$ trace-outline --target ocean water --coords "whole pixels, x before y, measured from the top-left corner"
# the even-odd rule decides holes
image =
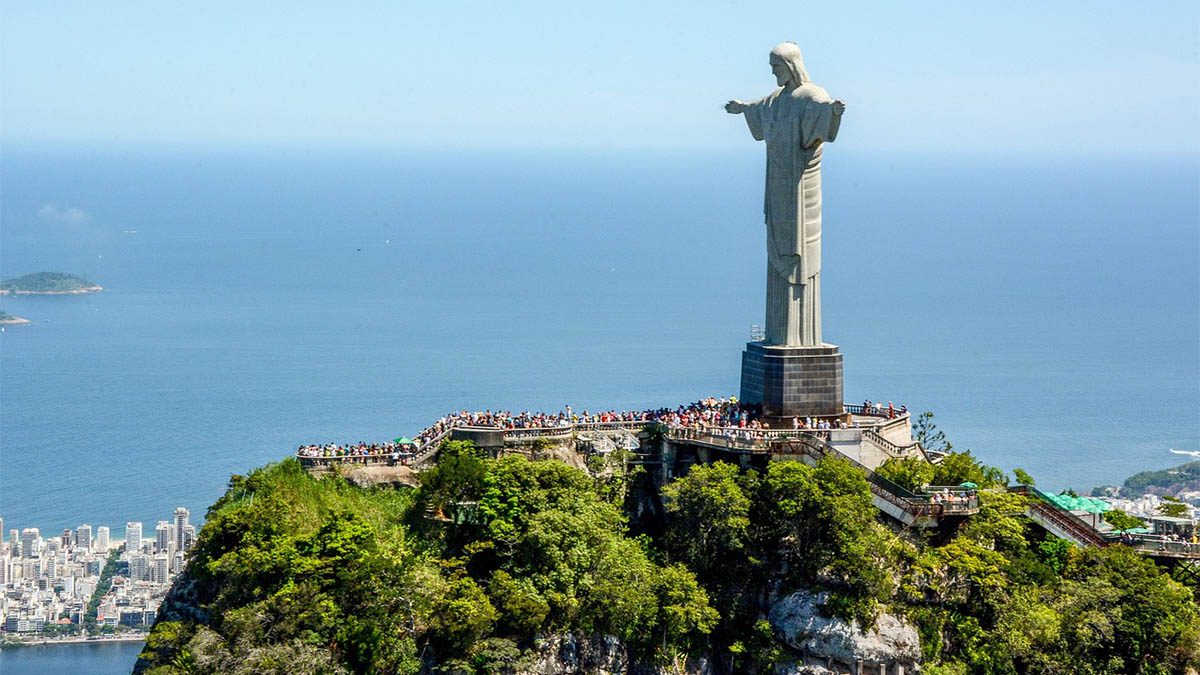
[[[25,647],[0,651],[0,671],[8,675],[43,674],[66,675],[128,675],[132,669],[143,643],[125,642],[113,642],[105,644],[86,643]]]
[[[45,533],[85,523],[110,526],[118,539],[127,520],[141,520],[148,532],[176,506],[188,506],[197,522],[232,475],[286,456],[302,443],[388,439],[412,434],[449,409],[639,409],[737,393],[741,349],[763,312],[765,250],[761,218],[762,158],[755,152],[698,152],[648,155],[169,150],[139,147],[8,147],[0,166],[0,277],[55,269],[82,274],[107,290],[85,296],[0,298],[0,308],[36,322],[0,332],[0,512],[6,528],[36,526]],[[1025,468],[1046,488],[1088,488],[1189,459],[1167,451],[1200,449],[1200,162],[1175,158],[944,156],[861,155],[829,151],[824,166],[823,308],[825,337],[845,353],[846,399],[877,399],[933,412],[951,442],[1004,469]],[[3,672],[21,672],[29,651],[0,654]],[[126,672],[80,658],[87,672]]]

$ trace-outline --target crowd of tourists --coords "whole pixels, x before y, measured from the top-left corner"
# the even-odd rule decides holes
[[[457,411],[443,416],[416,437],[417,444],[423,446],[455,427],[477,427],[509,430],[558,428],[586,424],[657,422],[672,426],[728,426],[746,428],[760,428],[757,406],[742,406],[735,397],[707,398],[685,406],[637,411],[613,410],[594,412],[588,410],[576,411],[568,405],[558,413],[532,412],[487,411],[479,412]]]
[[[888,401],[886,406],[880,402],[867,399],[862,403],[862,414],[883,417],[890,419],[894,419],[897,415],[902,415],[907,413],[907,405],[902,405],[898,408],[894,405],[892,401]]]
[[[304,445],[299,447],[297,455],[303,457],[342,457],[365,456],[382,456],[391,455],[397,458],[414,452],[415,446],[411,443],[386,442],[378,443],[359,442],[352,444],[334,444]]]
[[[930,500],[934,503],[944,504],[954,506],[968,506],[973,504],[977,498],[976,494],[973,490],[959,489],[952,489],[948,487],[944,487],[931,493],[930,494]]]
[[[341,457],[390,455],[394,458],[406,458],[440,442],[454,427],[471,427],[510,430],[567,428],[582,424],[656,422],[673,431],[689,435],[698,433],[713,434],[741,440],[757,440],[764,435],[758,432],[774,430],[819,430],[848,427],[845,418],[792,417],[790,424],[784,421],[774,428],[760,416],[761,406],[744,404],[732,397],[708,397],[687,405],[638,411],[575,411],[569,405],[557,413],[496,411],[486,410],[481,412],[455,411],[444,415],[414,437],[410,443],[387,442],[375,443],[305,445],[300,447],[297,454],[302,457]],[[896,408],[890,401],[886,406],[868,400],[863,403],[863,413],[890,418],[907,412],[906,406]]]

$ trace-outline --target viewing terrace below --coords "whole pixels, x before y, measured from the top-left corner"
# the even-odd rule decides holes
[[[890,439],[898,436],[890,430],[903,430],[902,436],[907,437],[910,423],[907,410],[846,404],[843,415],[812,419],[813,427],[809,427],[801,419],[799,428],[773,428],[671,423],[660,418],[608,421],[561,421],[551,425],[530,427],[479,426],[450,415],[440,427],[436,424],[423,432],[412,442],[405,444],[395,442],[344,446],[335,444],[303,446],[295,455],[306,469],[320,473],[340,464],[361,465],[399,464],[420,467],[433,459],[442,442],[453,436],[454,432],[502,432],[504,443],[516,445],[542,439],[550,443],[570,441],[583,432],[627,432],[644,435],[656,427],[667,440],[699,444],[726,451],[769,454],[783,442],[803,436],[813,436],[836,443],[834,431],[849,431],[857,434],[887,455],[899,457],[920,451],[919,445],[911,442],[903,444]]]

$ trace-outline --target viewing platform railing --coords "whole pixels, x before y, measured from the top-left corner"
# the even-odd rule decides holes
[[[518,442],[541,438],[562,440],[580,432],[628,431],[637,434],[655,426],[664,426],[664,435],[674,440],[691,440],[734,450],[753,452],[771,452],[772,443],[803,435],[817,436],[828,440],[828,430],[816,429],[753,429],[737,427],[704,427],[699,429],[665,425],[656,420],[631,420],[633,421],[588,422],[542,427],[503,428],[505,442]],[[419,442],[412,453],[399,452],[396,456],[390,451],[365,454],[350,452],[326,455],[297,451],[296,456],[306,468],[325,469],[339,463],[370,465],[396,462],[417,465],[429,460],[455,428],[470,428],[495,431],[501,427],[474,427],[451,420],[449,426],[425,442]],[[896,410],[893,418],[889,409],[844,404],[846,412],[881,420],[878,426],[890,423],[908,414]],[[913,446],[900,446],[888,440],[868,427],[857,425],[851,428],[860,430],[888,453],[899,456],[910,450]]]
[[[844,412],[851,414],[863,416],[880,417],[886,419],[894,419],[909,414],[907,410],[896,409],[884,407],[876,408],[874,406],[866,407],[861,405],[847,404],[843,404]]]
[[[972,514],[978,512],[979,506],[978,494],[975,490],[965,489],[960,486],[925,486],[914,495],[913,499],[939,504],[942,508],[942,512],[946,514]]]
[[[657,420],[640,420],[638,421],[591,422],[585,422],[575,423],[574,428],[578,431],[607,431],[624,430],[636,433],[643,431],[649,427],[659,424]]]
[[[1200,558],[1200,544],[1195,544],[1185,541],[1175,541],[1160,535],[1152,535],[1142,534],[1132,535],[1132,541],[1122,542],[1119,535],[1109,535],[1108,545],[1122,544],[1131,546],[1141,552],[1152,556],[1157,555],[1180,558]]]
[[[538,427],[503,429],[504,438],[506,442],[511,442],[541,438],[570,438],[574,433],[575,427],[569,424],[564,426]],[[467,429],[494,430],[496,428],[481,427],[457,427]]]

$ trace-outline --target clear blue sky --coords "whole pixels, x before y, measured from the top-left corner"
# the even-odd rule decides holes
[[[37,2],[2,0],[0,22],[0,139],[8,141],[148,141],[167,144],[292,144],[312,146],[452,146],[463,148],[719,148],[745,143],[744,131],[720,110],[725,99],[758,97],[773,87],[766,54],[777,41],[798,42],[815,81],[849,104],[842,145],[890,150],[1195,154],[1200,146],[1200,2],[841,3],[759,2],[598,2],[584,8],[568,2],[109,2]]]

